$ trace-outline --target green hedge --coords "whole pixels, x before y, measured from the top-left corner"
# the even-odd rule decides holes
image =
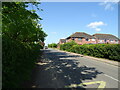
[[[30,77],[31,71],[34,66],[37,59],[38,55],[40,52],[40,48],[43,48],[39,45],[31,44],[22,43],[18,41],[12,40],[9,38],[3,36],[2,45],[3,49],[2,50],[2,62],[3,66],[2,64],[3,69],[2,78],[3,78],[2,81],[2,87],[5,88],[11,88],[20,87],[20,85],[24,80],[28,80]]]
[[[51,48],[57,48],[57,44],[55,43],[51,43],[53,44],[48,44],[48,47]]]
[[[72,52],[73,51],[72,47],[73,45],[77,45],[78,44],[73,41],[70,42],[68,42],[64,44],[61,44],[60,47],[61,50],[64,50]]]
[[[62,44],[64,45],[61,45],[60,49],[63,50],[64,50],[76,53],[86,55],[97,57],[102,58],[107,58],[108,59],[120,61],[120,44],[98,44],[86,45],[88,44],[82,45],[77,45],[69,46],[68,44],[66,48],[66,44]]]

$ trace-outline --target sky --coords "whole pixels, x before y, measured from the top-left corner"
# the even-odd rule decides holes
[[[46,45],[52,43],[58,43],[60,39],[62,39],[66,38],[72,34],[76,32],[84,32],[89,34],[92,35],[96,33],[99,33],[112,34],[118,37],[118,4],[114,2],[40,2],[42,3],[38,7],[44,10],[42,12],[37,10],[36,12],[43,20],[39,23],[42,24],[42,25],[43,30],[49,35],[46,38],[45,43]]]

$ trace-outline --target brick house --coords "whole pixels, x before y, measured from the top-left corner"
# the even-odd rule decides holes
[[[118,44],[119,43],[120,45],[120,39],[113,35],[109,34],[96,34],[92,35],[96,38],[96,44],[101,43],[105,43],[114,44]]]
[[[60,39],[59,43],[58,44],[57,48],[60,48],[60,44],[62,44],[66,43],[66,39]]]
[[[59,44],[62,44],[66,43],[66,39],[60,39]]]
[[[115,44],[120,44],[120,39],[117,37],[111,34],[96,34],[90,35],[86,33],[82,32],[75,32],[75,33],[71,35],[65,39],[60,39],[59,43],[58,44],[58,49],[60,46],[60,44],[65,44],[63,43],[69,42],[73,40],[78,44],[80,45],[87,44],[98,44],[102,43],[100,44],[104,43]]]
[[[44,47],[45,43],[41,41],[40,40],[39,44]]]
[[[73,34],[66,38],[66,42],[71,42],[69,41],[74,40],[77,44],[81,45],[86,44],[96,44],[96,40],[94,36],[88,34],[83,32],[77,32]]]

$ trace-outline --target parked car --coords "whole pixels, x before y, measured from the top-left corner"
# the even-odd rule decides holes
[[[47,45],[46,47],[45,45],[45,49],[48,49]]]

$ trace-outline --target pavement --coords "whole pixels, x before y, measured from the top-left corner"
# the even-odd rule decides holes
[[[118,90],[118,89],[120,85],[120,81],[118,75],[118,69],[120,69],[118,66],[113,64],[107,63],[103,61],[101,61],[92,57],[89,57],[76,54],[62,51],[53,49],[45,49],[47,50],[42,50],[43,54],[42,58],[39,63],[38,61],[37,64],[36,62],[37,68],[34,78],[33,76],[33,81],[31,85],[32,88],[80,88],[84,89],[93,88],[100,90],[107,89],[109,88]],[[115,63],[114,60],[113,63]],[[101,60],[103,60],[102,58]],[[110,62],[112,63],[112,61]]]

